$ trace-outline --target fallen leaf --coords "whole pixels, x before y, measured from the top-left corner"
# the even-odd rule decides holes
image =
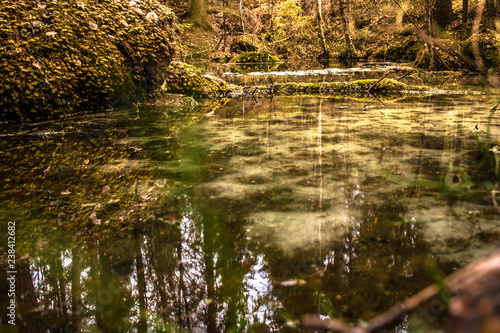
[[[96,30],[98,29],[98,25],[92,21],[90,21],[89,20],[88,25],[91,30]]]
[[[158,19],[158,15],[153,11],[149,12],[146,16],[146,20],[151,21],[157,21]]]
[[[61,192],[61,195],[68,195],[72,193],[68,190]]]
[[[55,38],[57,34],[57,32],[51,31],[47,32],[46,31],[46,36],[50,37]]]

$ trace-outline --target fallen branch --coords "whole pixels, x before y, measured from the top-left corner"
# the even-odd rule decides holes
[[[364,327],[352,327],[338,319],[326,318],[315,315],[306,315],[301,318],[300,323],[303,328],[327,329],[333,332],[342,333],[370,333],[379,332],[386,329],[394,327],[403,320],[406,315],[420,307],[422,304],[436,297],[442,289],[438,284],[433,284],[424,289],[411,297],[404,302],[393,307],[386,312],[368,321]],[[500,252],[497,252],[490,257],[470,265],[452,274],[443,281],[450,289],[452,293],[456,292],[465,293],[469,290],[474,293],[479,289],[487,290],[488,286],[484,281],[489,279],[495,282],[495,276],[500,275]],[[491,298],[499,297],[499,295],[492,294]],[[474,309],[480,312],[481,309]]]
[[[387,72],[379,79],[371,86],[368,88],[366,92],[369,93],[371,92],[369,91],[373,88],[388,75],[390,71]]]

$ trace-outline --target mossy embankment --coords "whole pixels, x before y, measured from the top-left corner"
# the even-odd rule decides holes
[[[168,65],[172,59],[176,48],[174,33],[177,24],[175,16],[169,8],[154,0],[118,2],[111,0],[94,1],[82,0],[71,1],[51,0],[37,2],[24,0],[2,0],[0,11],[0,109],[2,121],[11,120],[23,121],[71,114],[82,110],[97,111],[117,105],[129,105],[143,94],[160,83],[161,68]]]
[[[358,80],[351,82],[327,82],[305,83],[290,82],[284,83],[278,83],[266,86],[243,87],[243,91],[248,94],[263,93],[277,95],[316,94],[336,94],[340,93],[349,96],[372,93],[376,93],[380,95],[390,94],[421,93],[430,91],[429,87],[410,85],[391,79],[384,79],[380,80],[370,79],[366,80]]]

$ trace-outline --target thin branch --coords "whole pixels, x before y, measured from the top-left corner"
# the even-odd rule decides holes
[[[391,72],[389,71],[387,71],[384,75],[371,86],[368,88],[366,92],[369,93],[371,92],[369,91],[373,88],[381,81]]]

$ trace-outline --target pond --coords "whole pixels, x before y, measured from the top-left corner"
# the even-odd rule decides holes
[[[0,137],[1,178],[2,258],[7,258],[8,249],[16,249],[15,265],[2,259],[1,280],[13,275],[16,282],[16,327],[1,318],[4,332],[138,332],[301,331],[297,321],[305,314],[318,314],[357,324],[370,319],[473,260],[489,255],[498,244],[500,219],[493,190],[498,177],[498,160],[490,150],[500,137],[500,119],[494,108],[500,97],[493,92],[398,97],[391,100],[358,99],[336,96],[268,97],[233,98],[221,104],[199,104],[194,99],[175,96],[137,108],[25,125],[2,125]],[[416,312],[392,331],[399,332],[428,332],[441,329],[446,300],[442,299]],[[4,310],[10,304],[9,285],[1,283],[0,305]],[[15,222],[15,243],[7,239],[8,221]],[[226,74],[237,82],[252,81],[255,77]]]

